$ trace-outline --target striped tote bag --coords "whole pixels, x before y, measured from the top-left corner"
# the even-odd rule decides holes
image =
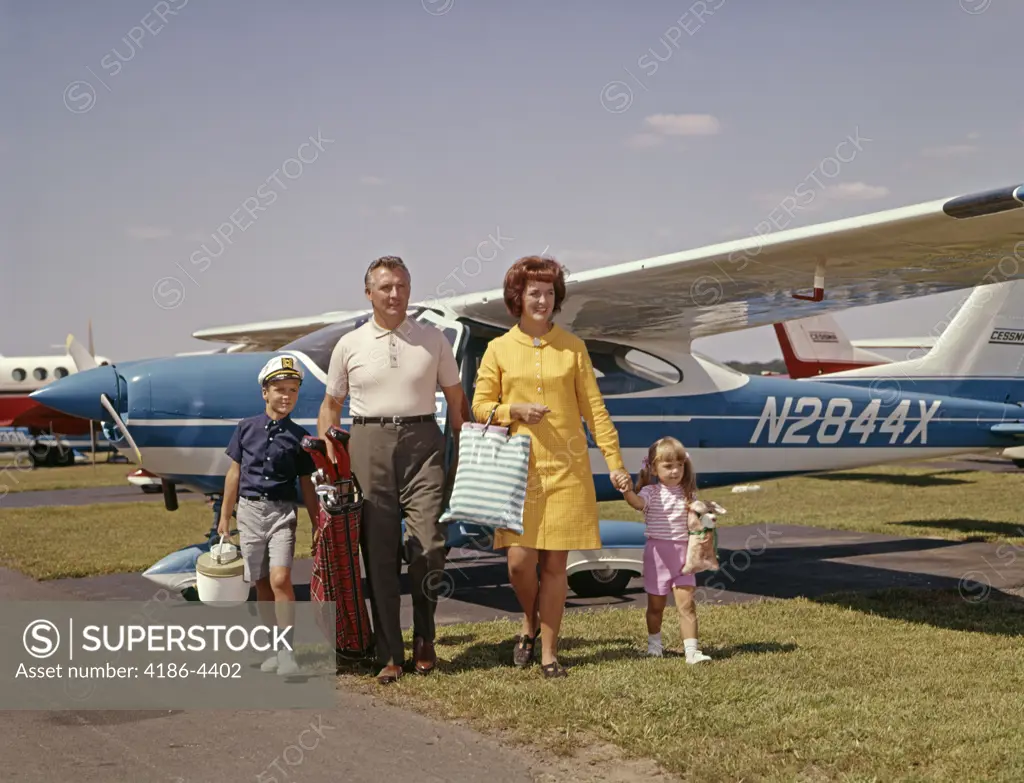
[[[489,529],[507,529],[518,534],[523,532],[523,511],[526,498],[531,440],[528,434],[509,435],[509,428],[491,425],[489,416],[487,424],[465,423],[460,430],[458,464],[449,506],[440,519],[442,523],[452,522],[476,525]]]

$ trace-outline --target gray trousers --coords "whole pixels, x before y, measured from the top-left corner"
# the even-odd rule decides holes
[[[435,421],[402,424],[352,424],[349,447],[353,471],[363,490],[364,500],[361,527],[361,545],[366,566],[377,659],[382,666],[390,660],[396,665],[402,665],[405,659],[400,617],[401,599],[400,575],[402,550],[406,552],[413,607],[414,634],[432,642],[435,634],[434,612],[445,563],[446,526],[438,523],[445,503],[444,436]],[[400,525],[405,516],[406,533],[404,543]]]

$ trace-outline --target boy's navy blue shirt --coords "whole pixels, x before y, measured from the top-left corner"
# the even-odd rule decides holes
[[[316,469],[310,455],[301,448],[301,438],[309,433],[288,416],[276,421],[264,412],[239,421],[225,453],[240,464],[239,493],[241,497],[265,496],[273,500],[299,501],[297,482],[299,476],[312,474]]]

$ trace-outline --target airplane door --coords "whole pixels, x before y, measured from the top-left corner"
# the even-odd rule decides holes
[[[417,321],[430,324],[439,329],[445,336],[454,353],[457,365],[461,367],[466,345],[468,338],[468,332],[465,325],[455,320],[447,319],[430,310],[425,310],[415,317]],[[435,416],[446,438],[446,448],[445,463],[447,468],[451,461],[452,435],[447,416],[447,401],[442,392],[438,388],[435,399]]]

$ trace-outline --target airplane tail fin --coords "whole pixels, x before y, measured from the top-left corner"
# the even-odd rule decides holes
[[[852,344],[832,316],[825,314],[787,322],[773,324],[775,329],[789,377],[796,379],[884,364],[892,361],[886,357],[857,347]]]
[[[842,377],[890,379],[906,388],[926,393],[966,397],[995,402],[1024,403],[1024,281],[1010,281],[975,287],[943,330],[941,321],[932,331],[941,333],[930,350],[922,356],[868,369],[842,373]]]

